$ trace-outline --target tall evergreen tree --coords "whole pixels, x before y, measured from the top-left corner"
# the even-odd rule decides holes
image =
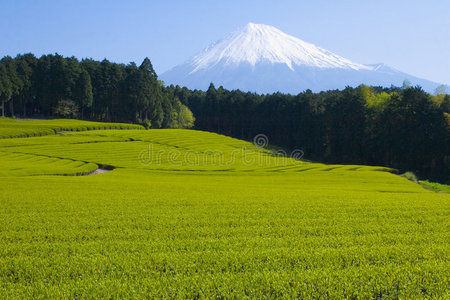
[[[85,109],[92,106],[93,99],[93,95],[90,75],[87,71],[84,70],[83,69],[78,79],[73,90],[73,97],[75,101],[80,108],[81,112],[81,119],[84,119],[84,113]]]
[[[6,111],[5,103],[11,98],[12,94],[12,85],[5,65],[0,61],[0,98],[2,110],[2,116],[6,116],[6,114],[5,109]]]
[[[11,116],[15,116],[14,107],[14,100],[15,96],[19,95],[20,92],[23,86],[23,83],[17,71],[17,62],[9,56],[5,56],[7,57],[2,58],[0,62],[4,67],[4,71],[8,80],[5,80],[6,85],[4,96],[4,101],[9,103],[9,112]]]
[[[23,117],[28,114],[27,107],[31,105],[32,108],[35,103],[35,87],[33,75],[38,61],[36,57],[32,54],[25,54],[23,55],[18,55],[15,59],[17,66],[17,72],[19,77],[22,82],[22,87],[20,92],[17,97],[19,103],[21,107]]]
[[[139,87],[138,102],[139,108],[137,109],[141,112],[140,117],[141,120],[149,118],[153,128],[159,128],[162,126],[164,119],[164,111],[162,103],[163,99],[161,86],[159,80],[158,82],[157,76],[149,59],[145,58],[139,68]]]

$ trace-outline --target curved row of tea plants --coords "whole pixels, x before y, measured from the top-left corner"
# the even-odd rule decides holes
[[[47,120],[41,120],[23,121],[5,118],[0,118],[0,139],[5,138],[26,137],[47,135],[54,134],[60,131],[77,131],[101,129],[144,129],[140,125],[120,123],[108,123],[74,120],[61,119]]]

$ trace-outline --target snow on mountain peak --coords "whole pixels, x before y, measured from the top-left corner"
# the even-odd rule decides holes
[[[360,70],[371,70],[371,67],[353,62],[338,55],[289,35],[272,26],[260,24],[248,23],[247,25],[231,33],[223,39],[216,42],[209,46],[201,53],[194,57],[190,63],[193,67],[192,74],[199,70],[211,68],[221,62],[227,65],[236,65],[242,63],[248,63],[254,67],[256,63],[265,62],[286,64],[292,70],[294,70],[294,65],[315,67],[322,68],[334,68]]]
[[[355,63],[338,55],[289,35],[272,26],[249,23],[247,25],[228,35],[224,38],[212,44],[202,52],[185,62],[161,74],[160,78],[167,83],[206,91],[211,83],[231,90],[236,89],[260,93],[270,93],[279,92],[295,94],[308,89],[317,92],[333,89],[342,89],[348,86],[356,87],[361,84],[376,86],[401,86],[406,78],[414,84],[419,84],[427,91],[433,91],[439,84],[406,74],[383,64],[365,65]]]

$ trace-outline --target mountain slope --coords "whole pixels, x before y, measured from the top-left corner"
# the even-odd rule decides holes
[[[234,32],[222,40],[209,47],[202,53],[193,58],[193,66],[195,67],[191,73],[194,73],[200,70],[213,67],[221,62],[225,65],[230,66],[236,65],[242,63],[248,63],[253,67],[256,63],[267,62],[284,64],[294,71],[293,65],[302,66],[311,66],[321,68],[336,68],[353,69],[357,70],[362,69],[372,69],[369,67],[354,63],[346,59],[328,51],[294,37],[288,35],[272,26],[249,23],[242,29]]]
[[[307,89],[318,91],[330,89],[341,89],[347,86],[355,86],[362,84],[388,86],[392,85],[401,86],[404,80],[408,80],[413,84],[421,85],[426,91],[433,91],[439,84],[403,73],[382,64],[374,65],[365,65],[353,62],[338,55],[292,36],[288,35],[272,26],[250,23],[213,44],[186,62],[164,73],[159,77],[167,83],[184,86],[194,89],[206,90],[212,81],[217,87],[221,85],[226,88],[263,93],[283,92],[296,94]]]

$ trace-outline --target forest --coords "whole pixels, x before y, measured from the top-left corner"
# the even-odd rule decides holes
[[[166,86],[159,80],[148,57],[138,66],[133,63],[127,65],[89,59],[78,60],[73,57],[66,58],[56,54],[37,58],[32,54],[23,54],[14,58],[5,57],[0,60],[0,101],[7,116],[42,118],[64,117],[98,121],[140,123],[149,128],[191,128],[214,132],[248,140],[259,134],[266,134],[271,144],[291,150],[300,148],[305,154],[305,158],[326,163],[378,165],[397,169],[401,172],[412,171],[422,179],[430,179],[448,183],[450,178],[450,96],[440,89],[433,95],[426,93],[419,87],[404,86],[386,88],[364,86],[313,93],[308,90],[295,95],[277,93],[262,95],[236,90],[230,91],[212,84],[207,91],[191,90],[185,87]]]
[[[44,55],[38,59],[32,54],[25,54],[12,58],[7,56],[2,58],[0,62],[0,105],[4,105],[4,110],[8,116],[33,117],[47,118],[52,117],[78,118],[86,120],[101,120],[111,122],[122,122],[137,123],[153,128],[188,128],[193,126],[194,120],[192,113],[188,108],[175,98],[170,98],[163,87],[157,76],[149,59],[145,58],[139,67],[134,62],[127,65],[112,63],[105,59],[101,62],[90,59],[79,61],[74,57],[65,58],[58,54],[50,55]]]

